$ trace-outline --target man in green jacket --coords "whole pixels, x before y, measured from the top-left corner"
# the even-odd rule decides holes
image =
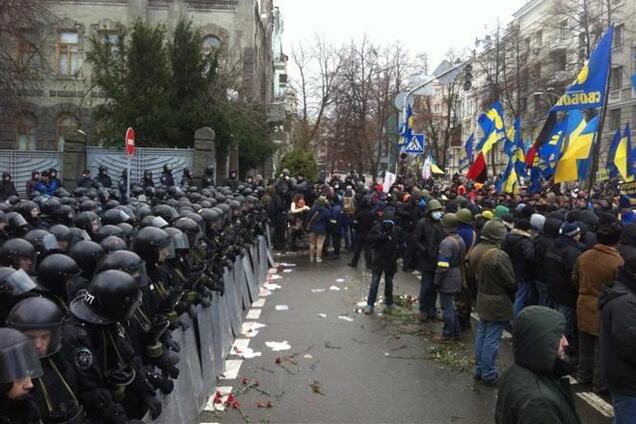
[[[491,220],[484,225],[481,232],[480,241],[468,256],[467,265],[467,277],[478,284],[476,310],[480,320],[475,337],[475,362],[474,379],[488,385],[496,384],[498,376],[496,361],[502,333],[504,328],[513,317],[513,306],[512,302],[516,288],[516,280],[510,257],[500,247],[507,233],[505,226],[500,220]]]
[[[513,330],[513,341],[514,363],[503,375],[499,387],[495,418],[496,424],[532,424],[539,423],[562,424],[580,424],[581,421],[575,409],[573,394],[567,379],[563,377],[571,371],[571,367],[567,361],[565,353],[568,342],[564,335],[565,327],[565,319],[561,313],[543,306],[530,306],[521,311],[515,322]]]

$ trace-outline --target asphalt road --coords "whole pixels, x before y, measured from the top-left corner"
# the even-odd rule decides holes
[[[215,403],[211,400],[208,409],[225,409],[202,413],[200,423],[469,423],[474,424],[493,423],[497,390],[472,381],[472,334],[465,334],[461,343],[440,346],[429,339],[441,330],[441,323],[421,324],[414,321],[408,305],[389,315],[384,315],[380,306],[372,317],[360,313],[358,303],[366,299],[370,274],[361,269],[355,270],[346,265],[347,255],[338,260],[326,260],[321,264],[310,263],[302,256],[275,256],[275,261],[297,265],[281,268],[271,283],[279,286],[254,307],[247,321],[265,324],[264,328],[249,332],[236,343],[238,355],[230,355],[226,377],[217,383],[224,394],[231,389],[238,404],[224,408],[225,396]],[[608,406],[601,400],[595,408],[590,405],[599,399],[585,394],[587,402],[577,395],[577,408],[584,424],[611,423],[600,411]],[[396,275],[394,294],[416,296],[419,282],[416,275],[400,272]],[[503,339],[498,362],[500,370],[512,362],[510,338]],[[288,343],[289,350],[274,351],[266,342]],[[578,393],[590,393],[590,386],[574,385]],[[248,359],[239,356],[252,353],[259,356]]]

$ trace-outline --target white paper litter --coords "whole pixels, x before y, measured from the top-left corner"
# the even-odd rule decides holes
[[[271,275],[269,279],[271,281],[281,280],[283,277],[281,275],[275,274],[273,275]]]
[[[283,266],[284,267],[294,267],[297,265],[293,263],[280,263],[279,265]]]
[[[345,280],[343,278],[339,278],[335,280],[337,281],[335,282],[339,283],[343,283]]]
[[[321,293],[326,291],[326,289],[312,289],[311,292],[314,293]]]
[[[276,311],[285,311],[289,310],[289,306],[287,305],[276,305],[275,307]]]
[[[366,301],[362,301],[357,303],[357,307],[365,307],[367,306],[367,302]]]
[[[318,317],[323,318],[327,318],[327,314],[323,313],[319,313],[318,316]]]
[[[266,325],[258,322],[250,321],[242,323],[241,332],[242,335],[249,337],[253,337],[257,335],[259,331],[258,330],[262,328],[266,327]]]
[[[291,347],[287,341],[282,341],[284,342],[266,342],[265,345],[270,348],[274,351],[278,351],[289,350],[291,349]]]
[[[337,318],[339,319],[350,322],[353,322],[354,320],[353,318],[343,315],[341,315]]]
[[[217,386],[213,394],[209,398],[203,410],[207,412],[218,411],[224,411],[225,407],[224,405],[227,400],[229,395],[232,391],[232,386]],[[214,403],[214,399],[217,391],[221,393],[222,396],[219,403]]]
[[[305,354],[307,355],[304,355],[304,359],[312,359],[313,357],[313,356],[309,354]]]
[[[284,268],[283,273],[290,273],[294,270],[290,269],[285,269]]]
[[[261,288],[259,292],[259,297],[266,297],[271,295],[271,291],[264,288]]]
[[[245,359],[251,359],[255,357],[260,357],[262,354],[262,352],[254,352],[252,348],[247,347],[243,348],[235,346],[233,346],[231,350],[230,354],[233,355],[241,357]]]
[[[340,291],[340,288],[337,286],[334,285],[330,287],[329,290],[334,291]]]
[[[271,291],[277,290],[283,287],[279,285],[274,283],[267,283],[263,285],[264,288]]]

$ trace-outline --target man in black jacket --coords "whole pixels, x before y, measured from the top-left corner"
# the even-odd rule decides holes
[[[534,272],[533,268],[534,264],[535,248],[534,242],[530,233],[530,222],[526,217],[520,216],[514,219],[515,228],[507,235],[502,245],[502,249],[510,256],[517,281],[517,290],[513,310],[513,314],[515,318],[525,306],[528,306],[534,291]]]
[[[421,273],[421,281],[419,299],[419,319],[423,321],[436,318],[436,309],[437,291],[433,286],[434,274],[437,262],[437,256],[439,245],[444,237],[441,223],[441,219],[443,215],[443,207],[439,201],[432,199],[427,203],[426,210],[426,216],[417,222],[413,238],[416,251],[416,255],[419,259],[419,269]]]
[[[372,314],[377,296],[380,280],[383,273],[385,278],[385,289],[384,293],[385,301],[385,312],[390,313],[393,307],[393,278],[397,270],[397,259],[402,255],[404,247],[403,236],[401,228],[392,220],[388,219],[384,219],[383,221],[375,225],[368,235],[368,240],[372,248],[372,278],[365,314]]]
[[[549,298],[554,302],[554,308],[563,314],[566,320],[565,335],[569,343],[569,355],[576,353],[577,341],[576,306],[578,291],[572,280],[572,272],[577,259],[586,247],[580,243],[581,235],[581,230],[577,223],[564,223],[561,227],[559,236],[545,254],[545,261],[543,269],[545,274],[545,281],[547,285]]]
[[[357,210],[354,216],[353,227],[355,229],[354,242],[354,254],[349,266],[356,268],[362,251],[364,248],[366,268],[371,268],[371,258],[370,251],[367,245],[367,237],[370,231],[373,227],[375,223],[375,216],[371,209],[371,200],[367,197],[362,197]]]
[[[636,412],[636,359],[634,355],[636,351],[636,256],[630,256],[619,270],[617,281],[604,287],[599,298],[599,306],[601,310],[600,346],[600,362],[602,371],[606,378],[608,387],[612,395],[615,416],[614,423],[619,424],[633,423]]]

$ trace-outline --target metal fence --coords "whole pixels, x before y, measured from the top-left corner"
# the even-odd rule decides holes
[[[172,165],[174,179],[176,184],[180,184],[182,176],[183,169],[187,167],[192,169],[193,159],[193,149],[143,148],[137,148],[131,162],[131,175],[130,180],[132,184],[141,180],[145,170],[150,170],[153,174],[153,180],[158,183],[165,163]],[[86,159],[87,167],[93,176],[96,176],[99,166],[104,165],[109,169],[109,174],[115,185],[120,177],[122,172],[127,166],[127,157],[125,149],[90,147],[86,147]]]
[[[58,178],[62,178],[63,174],[63,152],[55,151],[28,151],[6,150],[0,150],[0,168],[1,172],[7,171],[11,173],[13,181],[18,192],[23,197],[26,193],[26,184],[31,178],[32,171],[43,171],[54,167],[58,172]]]

